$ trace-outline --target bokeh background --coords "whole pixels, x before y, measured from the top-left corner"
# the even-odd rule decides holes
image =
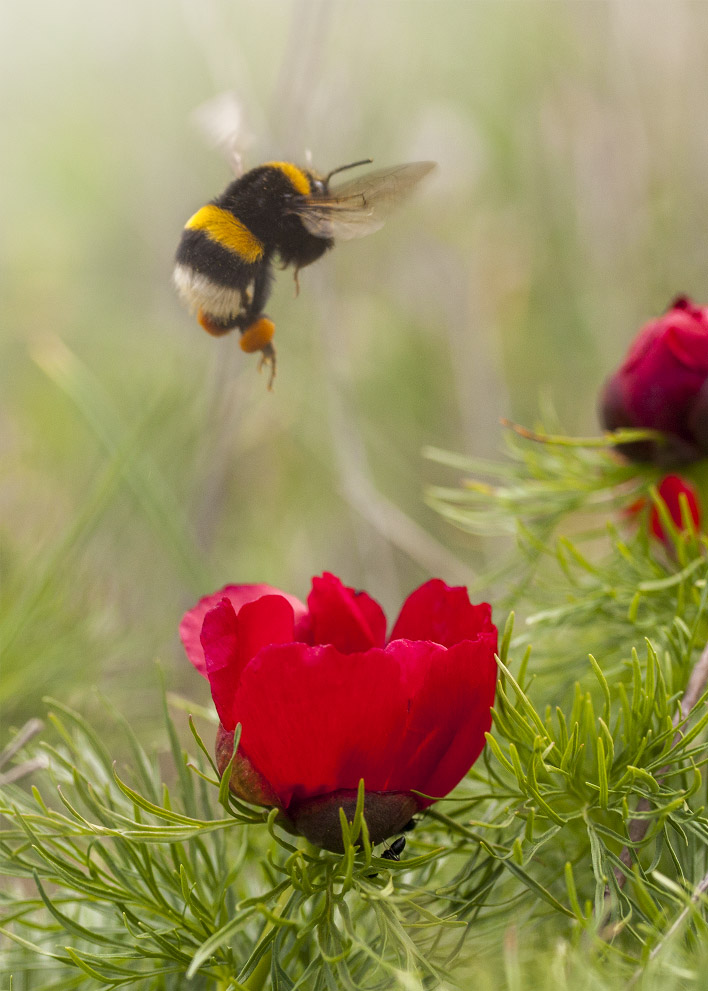
[[[420,455],[425,444],[492,457],[501,445],[500,416],[532,424],[541,406],[554,408],[567,431],[595,432],[595,392],[639,325],[683,292],[708,300],[708,4],[692,2],[484,2],[345,0],[124,0],[120,4],[37,0],[2,4],[0,262],[0,519],[1,615],[0,708],[5,729],[38,711],[47,692],[84,709],[92,685],[109,694],[146,736],[157,731],[155,658],[160,658],[169,689],[206,703],[207,687],[187,668],[175,632],[184,608],[223,583],[265,581],[305,597],[311,575],[328,569],[377,596],[393,616],[404,594],[430,575],[479,584],[495,552],[450,529],[423,503],[424,486],[452,478]],[[340,246],[302,275],[299,299],[290,273],[280,273],[268,311],[276,322],[279,366],[273,393],[234,338],[210,339],[179,306],[171,287],[172,258],[184,220],[229,181],[228,167],[189,122],[194,108],[225,89],[238,94],[254,141],[245,152],[248,167],[273,157],[312,161],[323,170],[368,155],[379,165],[427,157],[439,161],[439,172],[379,234]]]

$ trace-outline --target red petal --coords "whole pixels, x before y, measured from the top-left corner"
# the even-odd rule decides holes
[[[266,595],[276,594],[288,600],[292,606],[296,620],[307,613],[305,605],[296,598],[265,584],[249,584],[245,585],[229,585],[211,595],[205,596],[191,609],[186,612],[180,624],[179,633],[189,660],[202,675],[206,677],[205,659],[200,640],[202,625],[206,613],[220,603],[222,599],[228,598],[233,606],[236,613],[246,604]]]
[[[411,700],[410,716],[397,760],[396,770],[387,783],[387,790],[417,790],[434,797],[442,797],[452,790],[467,773],[483,749],[485,741],[484,734],[491,726],[491,708],[494,700],[497,672],[495,656],[497,638],[496,633],[482,635],[478,641],[465,641],[445,650],[434,645],[423,678]],[[422,807],[432,802],[420,799]]]
[[[242,748],[253,764],[271,784],[283,805],[344,788],[356,788],[362,776],[370,790],[383,790],[390,772],[386,765],[395,750],[408,717],[398,658],[379,648],[360,653],[343,654],[331,645],[308,647],[301,643],[263,649],[244,671],[237,690],[234,714],[243,727]]]
[[[221,723],[227,730],[234,730],[237,721],[233,715],[233,704],[236,686],[240,675],[237,616],[229,599],[224,598],[220,603],[208,612],[204,618],[201,635],[201,643],[205,658],[206,672],[215,706]]]
[[[340,580],[330,573],[324,573],[321,578],[313,578],[312,587],[308,600],[311,633],[314,644],[332,644],[344,653],[363,651],[373,646],[383,646],[385,639],[386,618],[379,605],[365,593],[358,593],[353,589],[345,587]]]
[[[342,654],[330,646],[307,647],[299,643],[264,649],[245,669],[235,695],[234,718],[243,725],[242,750],[274,789],[284,807],[340,789],[355,789],[363,776],[368,791],[419,791],[440,796],[448,791],[465,775],[484,745],[484,732],[490,725],[496,675],[494,631],[450,650],[429,642],[396,641],[385,648],[353,654]]]
[[[238,614],[238,640],[239,662],[242,667],[264,647],[274,644],[294,642],[294,614],[292,606],[286,598],[278,594],[276,595],[267,595],[242,607]]]
[[[645,325],[632,343],[625,361],[613,378],[616,382],[617,415],[627,417],[616,426],[644,426],[676,434],[689,442],[686,422],[692,402],[703,384],[708,373],[708,310],[682,304],[672,308],[663,316]],[[614,397],[609,393],[610,404]]]
[[[208,612],[204,619],[201,636],[201,643],[205,654],[206,670],[214,702],[222,724],[228,730],[233,730],[237,721],[233,716],[233,706],[235,690],[244,668],[260,649],[266,646],[292,641],[294,621],[293,607],[282,595],[266,595],[243,606],[237,616],[229,599],[224,598],[218,606]]]
[[[663,318],[659,318],[643,326],[631,343],[624,361],[620,369],[622,373],[632,372],[651,350],[659,346],[656,341],[660,341],[663,334]]]
[[[708,375],[708,324],[705,319],[698,319],[694,316],[682,310],[674,310],[664,320],[671,318],[671,324],[666,331],[666,342],[669,350],[680,363],[689,369]]]
[[[701,515],[695,490],[677,475],[667,475],[659,485],[658,491],[674,523],[679,530],[683,530],[683,521],[679,496],[683,493],[687,500],[689,512],[696,528],[700,529]],[[668,538],[664,531],[657,508],[653,505],[651,510],[650,523],[652,532],[657,539],[664,541]]]
[[[364,616],[373,641],[373,645],[383,647],[386,641],[386,631],[387,621],[384,611],[376,601],[363,590],[356,591],[349,589],[353,593],[356,606]]]
[[[399,639],[432,641],[449,647],[463,640],[474,640],[482,632],[496,631],[491,621],[491,608],[486,602],[475,606],[470,603],[466,587],[449,587],[439,579],[433,579],[414,591],[406,600],[391,635],[391,640]]]
[[[624,394],[624,375],[619,371],[609,378],[605,383],[601,392],[599,404],[600,417],[602,425],[606,430],[613,431],[623,427],[627,427],[633,424],[632,416],[626,406]]]

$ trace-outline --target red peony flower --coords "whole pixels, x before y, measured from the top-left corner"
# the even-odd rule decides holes
[[[658,492],[678,530],[682,530],[684,528],[680,497],[681,493],[685,496],[690,514],[696,529],[700,529],[701,516],[695,489],[677,475],[668,475],[661,482],[658,488]],[[657,507],[653,504],[650,517],[650,525],[653,535],[664,543],[668,542]]]
[[[625,427],[647,428],[662,431],[670,435],[667,446],[644,442],[623,445],[621,449],[629,458],[638,461],[655,461],[662,464],[687,463],[708,456],[708,307],[695,306],[688,298],[683,297],[676,300],[667,313],[643,327],[634,341],[624,362],[606,383],[600,401],[600,416],[604,427],[609,430]]]
[[[408,597],[387,641],[385,614],[368,594],[344,587],[337,577],[326,573],[313,581],[307,605],[267,585],[230,586],[201,600],[181,621],[180,634],[190,662],[208,678],[220,722],[216,746],[217,766],[222,774],[232,755],[234,727],[240,722],[242,734],[229,785],[244,800],[281,809],[283,821],[291,830],[330,850],[341,850],[340,806],[351,819],[360,778],[366,783],[365,818],[374,844],[401,830],[413,814],[449,792],[463,778],[483,748],[495,693],[497,633],[489,604],[471,605],[466,590],[431,579]]]

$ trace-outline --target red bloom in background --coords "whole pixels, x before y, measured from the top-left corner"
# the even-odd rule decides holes
[[[684,526],[680,498],[681,494],[685,495],[690,515],[696,529],[700,529],[701,516],[695,489],[677,475],[668,475],[661,482],[658,488],[658,492],[678,530],[683,530]],[[653,504],[650,517],[650,525],[653,535],[664,543],[668,542],[657,507]]]
[[[688,463],[708,455],[708,307],[697,307],[690,299],[682,297],[662,316],[642,328],[632,344],[624,363],[606,382],[600,401],[600,416],[604,427],[609,430],[627,427],[656,429],[670,435],[669,444],[660,446],[646,441],[623,445],[621,451],[635,461],[655,461],[662,464]]]
[[[179,631],[190,661],[208,678],[221,725],[217,737],[217,764],[221,774],[232,754],[234,728],[241,723],[242,735],[231,779],[232,790],[247,801],[280,808],[288,826],[324,848],[341,850],[340,807],[351,817],[360,778],[366,785],[365,817],[374,844],[401,830],[415,812],[448,793],[463,778],[484,747],[484,733],[489,730],[496,682],[497,633],[488,604],[471,605],[466,590],[431,579],[408,597],[387,641],[385,614],[368,594],[344,587],[337,577],[326,573],[313,581],[307,605],[266,585],[229,586],[204,599],[184,616]]]

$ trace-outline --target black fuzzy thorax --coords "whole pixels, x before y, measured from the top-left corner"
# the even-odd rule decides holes
[[[263,244],[267,255],[277,252],[284,265],[292,264],[299,268],[305,267],[316,260],[333,245],[332,239],[316,237],[305,228],[297,215],[291,211],[305,198],[293,188],[287,176],[278,167],[265,165],[252,169],[230,184],[220,196],[213,201],[216,205],[232,212]]]

